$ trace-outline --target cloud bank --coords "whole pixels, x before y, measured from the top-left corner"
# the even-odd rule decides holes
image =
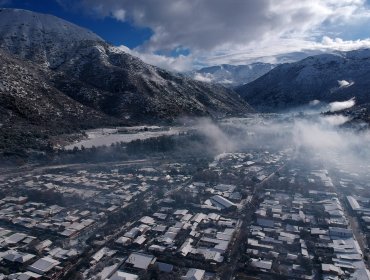
[[[360,166],[365,166],[370,167],[370,134],[369,130],[363,131],[357,131],[354,129],[345,129],[340,126],[351,120],[347,117],[342,115],[325,116],[318,114],[307,118],[296,118],[280,115],[276,115],[272,118],[265,115],[259,118],[239,119],[230,119],[222,121],[221,124],[216,124],[210,121],[203,121],[199,122],[199,132],[204,134],[210,140],[209,149],[213,149],[218,153],[237,152],[250,151],[256,149],[262,151],[279,151],[290,149],[293,151],[293,157],[298,159],[308,164],[319,159],[327,169],[337,166],[340,164],[345,164],[340,168],[346,168],[346,171],[357,172]]]
[[[370,21],[370,14],[365,0],[281,0],[277,1],[265,0],[235,0],[231,1],[219,0],[134,0],[81,0],[70,1],[70,5],[77,6],[90,14],[101,17],[112,17],[119,21],[127,21],[136,26],[150,28],[154,33],[149,40],[133,51],[145,61],[170,69],[181,69],[222,63],[241,64],[258,60],[274,60],[277,56],[295,52],[311,52],[315,53],[334,49],[345,50],[355,49],[361,47],[370,47],[370,39],[363,38],[358,40],[346,39],[341,39],[339,35],[346,35],[349,31]],[[185,48],[190,50],[191,54],[174,58],[169,53],[176,48]]]

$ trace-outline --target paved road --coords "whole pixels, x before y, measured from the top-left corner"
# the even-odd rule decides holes
[[[167,160],[157,157],[156,158],[152,158],[136,160],[122,161],[116,162],[94,163],[78,163],[74,164],[54,165],[41,166],[37,165],[28,165],[20,167],[14,168],[0,169],[0,181],[5,179],[11,176],[22,175],[26,173],[39,173],[44,172],[48,170],[51,170],[63,168],[78,169],[89,168],[102,166],[107,167],[105,166],[109,165],[116,167],[125,166],[136,164],[157,163],[162,162]]]

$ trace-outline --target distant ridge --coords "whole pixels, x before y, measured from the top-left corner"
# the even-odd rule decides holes
[[[339,52],[335,54],[323,54],[309,57],[300,61],[293,63],[289,63],[280,65],[261,77],[250,83],[239,87],[236,90],[244,99],[257,109],[268,112],[277,111],[304,105],[308,105],[309,101],[318,100],[326,102],[349,100],[348,99],[355,97],[358,104],[370,103],[370,49],[362,49],[348,52]]]

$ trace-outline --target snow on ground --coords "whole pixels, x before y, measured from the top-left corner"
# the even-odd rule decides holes
[[[150,131],[141,131],[140,131],[142,127],[134,127],[130,128],[127,128],[127,131],[138,129],[138,132],[128,133],[118,133],[123,128],[114,129],[104,128],[91,130],[86,132],[88,138],[75,143],[63,147],[67,150],[71,150],[76,147],[80,149],[81,147],[88,148],[103,146],[108,146],[114,143],[121,143],[119,142],[127,143],[131,142],[135,140],[141,140],[145,139],[154,138],[166,135],[176,135],[182,132],[188,131],[190,127],[172,127],[168,129],[163,129],[159,131],[151,131],[150,129],[160,128],[158,127],[148,127]]]

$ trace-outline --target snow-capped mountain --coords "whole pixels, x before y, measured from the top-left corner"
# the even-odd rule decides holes
[[[84,128],[88,128],[96,126],[105,126],[111,124],[122,125],[128,123],[111,117],[78,102],[56,89],[50,79],[50,74],[48,70],[33,63],[27,61],[23,61],[0,49],[0,151],[19,154],[22,150],[46,149],[49,145],[55,135],[74,132]]]
[[[23,10],[11,9],[0,9],[0,47],[5,50],[21,58],[29,60],[48,69],[50,73],[50,80],[58,90],[80,103],[110,116],[133,120],[150,120],[174,118],[183,115],[217,115],[238,113],[250,110],[247,104],[235,93],[221,86],[212,85],[174,74],[150,65],[108,44],[92,32],[55,17]]]
[[[99,36],[88,30],[51,15],[37,13],[25,10],[13,9],[0,9],[0,48],[1,48],[19,56],[39,63],[43,63],[51,68],[57,67],[64,62],[66,54],[76,45],[83,41],[87,41],[104,42]]]
[[[294,63],[281,64],[263,76],[248,84],[237,88],[236,91],[252,105],[260,110],[267,111],[276,111],[303,105],[309,104],[310,101],[317,100],[327,102],[347,100],[355,96],[357,104],[370,103],[370,95],[368,90],[370,87],[370,49],[362,49],[360,50],[345,52],[338,52],[335,54],[324,54],[310,57]]]
[[[273,69],[276,65],[268,63],[256,62],[258,63],[254,63],[246,65],[234,65],[224,64],[217,66],[206,67],[196,71],[191,72],[192,77],[197,80],[213,83],[217,83],[229,87],[235,87],[241,85],[246,84],[260,77],[268,72]]]
[[[83,120],[91,114],[93,118],[97,116],[104,117],[98,112],[94,112],[91,108],[84,106],[55,89],[49,79],[49,73],[42,68],[26,61],[22,61],[1,50],[0,51],[0,59],[1,65],[0,78],[0,111],[2,123],[10,123],[17,118],[23,118],[33,124],[47,123],[51,124],[58,119],[61,118],[77,121],[80,117]]]
[[[133,120],[164,119],[173,118],[183,115],[219,115],[246,112],[251,109],[240,97],[233,92],[221,86],[216,86],[201,82],[151,66],[117,48],[110,45],[92,32],[55,17],[23,10],[11,9],[0,9],[0,47],[5,50],[22,58],[29,60],[50,70],[51,81],[58,90],[84,105],[89,106],[110,116]]]
[[[51,130],[55,134],[73,131],[78,128],[100,126],[105,124],[118,125],[124,123],[150,122],[173,119],[182,116],[214,116],[233,115],[252,111],[251,107],[233,91],[224,87],[194,80],[179,74],[174,74],[147,64],[140,60],[107,43],[90,31],[53,16],[15,9],[0,9],[0,118],[1,135],[21,130],[15,128],[19,125],[26,129],[22,133],[33,126],[39,127],[33,131],[40,132],[38,137],[50,136]],[[12,139],[18,139],[13,134]]]
[[[65,93],[72,98],[114,117],[140,121],[151,121],[163,119],[170,119],[185,115],[196,116],[202,115],[215,116],[245,112],[249,111],[250,107],[235,93],[221,86],[208,84],[191,79],[178,74],[174,74],[150,65],[146,64],[139,59],[105,43],[85,42],[72,51],[72,55],[54,72],[53,79],[56,88]]]

